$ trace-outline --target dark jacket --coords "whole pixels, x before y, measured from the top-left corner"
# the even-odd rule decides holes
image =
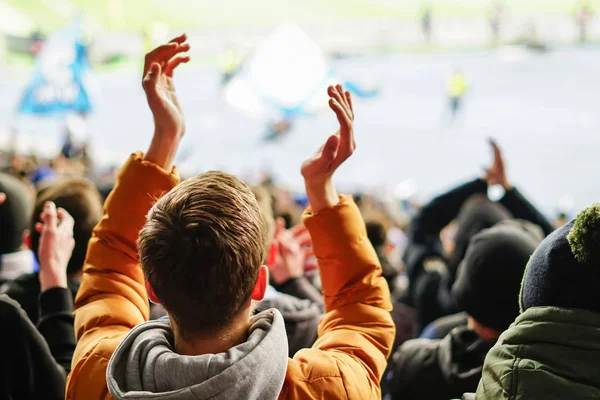
[[[531,307],[519,316],[511,327],[502,334],[496,346],[491,349],[485,361],[482,379],[477,390],[477,399],[496,400],[500,399],[513,400],[542,399],[547,400],[580,399],[600,399],[600,375],[598,369],[600,354],[600,314],[591,311],[550,307]]]
[[[453,398],[460,398],[464,392],[475,392],[481,376],[483,363],[486,355],[495,342],[483,340],[472,330],[466,327],[458,327],[452,331],[443,339],[439,340],[417,339],[407,341],[397,350],[392,357],[393,366],[386,377],[390,395],[392,400],[408,399],[447,400]]]
[[[460,311],[453,302],[450,293],[456,271],[468,244],[470,237],[464,234],[464,240],[458,237],[454,254],[447,256],[444,251],[440,238],[440,231],[456,218],[464,203],[474,195],[485,195],[487,191],[487,183],[481,179],[476,179],[459,186],[433,199],[423,207],[411,222],[408,238],[409,242],[404,254],[404,261],[409,275],[409,288],[405,302],[416,307],[419,324],[422,328],[439,317]],[[526,220],[541,227],[546,236],[554,230],[550,223],[520,192],[517,188],[513,187],[505,193],[503,197],[498,203],[510,213],[509,217]],[[444,261],[447,267],[447,274],[441,275],[436,272],[425,272],[424,263],[427,259],[436,257]],[[483,225],[481,229],[490,227]]]
[[[39,273],[35,273],[25,274],[14,280],[6,283],[0,287],[0,292],[7,295],[19,303],[35,326],[40,321],[41,312],[39,299],[41,290],[39,280]],[[68,281],[68,286],[73,302],[80,284],[78,279]]]
[[[70,369],[72,356],[76,345],[73,324],[73,305],[72,296],[68,289],[54,288],[43,293],[40,298],[41,319],[36,329],[18,303],[6,296],[0,296],[0,351],[2,352],[0,378],[0,399],[64,399],[66,377]]]

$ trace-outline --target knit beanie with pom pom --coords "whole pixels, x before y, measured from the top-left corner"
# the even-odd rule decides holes
[[[546,306],[551,306],[574,309],[584,309],[600,313],[600,202],[579,213],[576,219],[571,221],[548,236],[538,247],[532,256],[527,266],[523,280],[521,291],[521,312],[531,307]]]

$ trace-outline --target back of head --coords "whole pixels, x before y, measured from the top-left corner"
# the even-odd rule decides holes
[[[88,243],[91,237],[93,229],[102,217],[102,201],[99,193],[94,184],[84,179],[78,178],[68,178],[59,181],[39,191],[31,221],[31,242],[32,250],[37,254],[40,235],[35,229],[35,224],[40,221],[40,215],[46,202],[51,200],[58,207],[64,208],[74,219],[74,231],[75,246],[67,268],[67,274],[78,273],[82,269],[86,256]]]
[[[519,314],[519,306],[518,301],[520,288],[527,262],[541,240],[539,236],[531,233],[538,227],[522,220],[515,223],[510,223],[501,223],[489,229],[483,231],[472,238],[465,256],[459,267],[457,277],[452,289],[452,293],[459,305],[463,309],[480,324],[499,332],[505,331]]]
[[[576,218],[555,231],[546,238],[536,250],[528,264],[525,274],[521,291],[521,306],[524,311],[530,307],[545,306],[550,306],[574,309],[582,309],[600,313],[600,202],[582,211]]]
[[[260,210],[264,220],[267,227],[268,235],[269,239],[272,239],[275,233],[276,226],[275,221],[273,209],[273,200],[271,195],[267,189],[263,186],[252,186],[251,189],[257,201]]]
[[[160,199],[150,211],[145,224],[140,233],[138,243],[140,259],[145,276],[155,295],[176,323],[181,335],[190,337],[210,332],[228,325],[250,299],[261,265],[265,262],[268,246],[267,227],[254,195],[248,186],[234,176],[219,172],[209,172],[186,180]]]
[[[22,244],[22,237],[23,233],[28,227],[33,205],[33,197],[31,192],[25,184],[10,175],[4,173],[0,173],[0,192],[6,193],[6,200],[0,207],[0,255],[17,252],[20,248]]]
[[[471,238],[481,231],[491,227],[503,220],[511,218],[510,212],[500,204],[490,201],[486,196],[478,195],[474,195],[465,202],[462,207],[457,218],[457,231],[455,237],[455,244],[453,253],[450,258],[451,267],[455,268],[464,257]]]

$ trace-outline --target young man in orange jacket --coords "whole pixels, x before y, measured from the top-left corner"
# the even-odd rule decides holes
[[[394,337],[389,291],[357,207],[350,197],[336,195],[331,175],[355,150],[351,96],[339,86],[329,88],[329,104],[337,117],[341,127],[301,168],[311,206],[303,219],[312,237],[315,254],[319,262],[326,312],[319,328],[319,337],[312,348],[299,351],[292,360],[287,357],[288,347],[281,313],[271,308],[252,317],[254,302],[263,299],[269,276],[264,264],[268,244],[266,229],[254,196],[246,185],[233,176],[211,171],[181,183],[172,164],[184,130],[184,121],[171,78],[174,68],[189,60],[185,34],[146,55],[143,84],[155,123],[155,133],[147,154],[133,154],[121,170],[116,187],[106,202],[104,216],[93,233],[76,302],[75,327],[78,342],[67,386],[67,399],[372,399],[380,398],[380,381]],[[148,321],[148,298],[165,306],[169,320]]]

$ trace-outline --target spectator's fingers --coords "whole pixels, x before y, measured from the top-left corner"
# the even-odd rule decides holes
[[[350,109],[343,87],[339,84],[337,84],[335,88],[338,93],[342,104],[347,113],[349,113]]]
[[[312,248],[310,247],[311,248],[307,248],[303,249],[304,255],[306,260],[307,259],[311,257],[314,257],[314,252]]]
[[[44,204],[44,228],[47,230],[56,230],[58,223],[57,210],[55,204],[49,201]]]
[[[68,233],[72,236],[73,234],[74,224],[74,220],[70,214],[64,209],[62,208],[58,208],[57,213],[58,218],[60,222],[59,227],[63,232]]]
[[[354,118],[354,114],[352,100],[351,95],[349,91],[346,91],[345,93],[345,97],[349,106],[350,112],[351,110],[351,116],[353,120]]]
[[[145,58],[145,63],[148,65],[155,62],[164,63],[176,55],[180,46],[178,43],[167,43],[156,48],[147,54]]]
[[[340,106],[340,108],[343,114],[349,119],[349,115],[347,110],[348,106],[346,105],[346,101],[344,97],[345,97],[342,91],[338,90],[337,86],[338,87],[342,87],[339,85],[335,86],[337,87],[331,86],[328,88],[328,92],[329,96],[337,102]],[[331,104],[331,99],[330,101],[330,106]],[[341,126],[341,121],[340,124]]]
[[[307,231],[296,236],[296,239],[300,245],[300,246],[304,247],[308,247],[311,246],[311,237],[309,232]]]
[[[175,43],[180,44],[184,43],[187,39],[187,35],[188,34],[184,33],[183,34],[179,36],[172,39],[169,43]]]
[[[329,101],[329,106],[335,113],[339,123],[342,131],[345,129],[349,129],[350,125],[350,121],[342,105],[336,99],[332,97]]]
[[[297,236],[302,234],[305,232],[307,232],[307,229],[305,225],[301,223],[297,225],[290,228],[290,230],[294,236]]]
[[[190,61],[190,57],[186,56],[178,55],[169,61],[166,66],[164,71],[167,76],[172,77],[174,69],[180,64],[182,63],[186,63]]]

